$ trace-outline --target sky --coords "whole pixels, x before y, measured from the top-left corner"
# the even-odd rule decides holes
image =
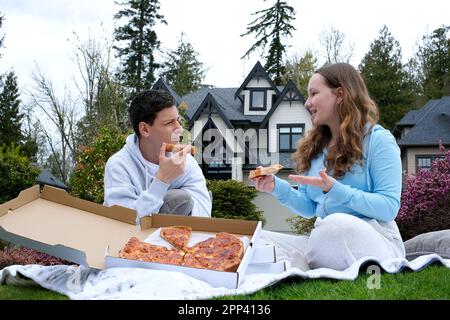
[[[13,69],[17,76],[22,93],[33,89],[32,73],[38,66],[42,73],[53,82],[57,94],[62,94],[65,87],[73,93],[77,93],[74,83],[79,77],[74,59],[74,31],[83,40],[87,40],[89,32],[95,37],[111,36],[114,28],[113,16],[120,8],[111,0],[0,0],[0,11],[6,18],[0,31],[0,36],[5,34],[4,47],[0,49],[0,74]],[[354,44],[354,54],[351,63],[356,67],[370,47],[370,43],[377,38],[383,25],[387,25],[393,36],[400,42],[404,62],[413,55],[415,46],[424,34],[444,24],[450,25],[450,0],[382,0],[372,1],[350,0],[327,0],[303,1],[285,0],[296,10],[296,18],[293,24],[296,30],[288,41],[288,56],[301,53],[308,49],[320,51],[319,34],[331,26],[345,34],[348,41]],[[251,36],[241,37],[249,23],[255,18],[252,13],[272,6],[275,0],[160,0],[161,11],[168,25],[157,25],[156,30],[163,49],[176,49],[182,31],[198,53],[198,57],[206,69],[205,83],[219,87],[239,87],[257,60],[263,61],[257,53],[246,59],[240,58],[256,40]]]

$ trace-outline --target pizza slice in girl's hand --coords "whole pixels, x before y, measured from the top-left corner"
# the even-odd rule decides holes
[[[160,232],[160,236],[165,240],[176,248],[183,250],[187,247],[192,232],[192,228],[187,226],[170,226],[161,228]]]
[[[176,144],[166,143],[166,151],[169,152],[178,152],[182,150],[183,148],[187,146],[187,145],[180,144]],[[190,151],[191,155],[194,155],[196,151],[196,150],[195,146],[190,145]]]
[[[284,167],[283,166],[279,164],[275,164],[268,167],[257,168],[257,169],[250,171],[249,175],[249,179],[252,179],[257,177],[266,175],[275,174],[280,170]]]

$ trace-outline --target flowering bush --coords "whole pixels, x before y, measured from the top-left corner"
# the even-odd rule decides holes
[[[436,159],[432,164],[430,170],[419,170],[416,176],[407,176],[405,182],[405,187],[402,192],[401,201],[401,207],[396,220],[404,241],[422,233],[446,229],[450,229],[450,150],[445,153],[444,159]],[[442,146],[439,149],[444,150]]]
[[[21,247],[17,248],[10,247],[0,251],[0,269],[12,265],[19,265],[36,264],[48,266],[55,265],[73,265],[73,263],[63,260],[41,252],[31,249],[25,247]]]
[[[114,132],[105,127],[100,130],[99,134],[94,140],[92,146],[85,146],[77,160],[77,163],[70,179],[70,183],[72,188],[71,194],[76,197],[102,204],[104,196],[104,173],[107,160],[125,144],[126,134]]]

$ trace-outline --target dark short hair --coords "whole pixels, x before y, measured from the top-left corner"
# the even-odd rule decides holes
[[[157,90],[146,90],[140,92],[135,96],[131,102],[129,109],[129,116],[130,122],[136,134],[140,137],[139,128],[139,123],[144,122],[148,123],[152,126],[157,114],[157,113],[166,108],[171,107],[175,105],[175,100],[170,94],[165,91]]]

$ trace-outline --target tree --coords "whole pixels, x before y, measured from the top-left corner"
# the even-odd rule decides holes
[[[176,93],[182,96],[197,90],[202,87],[202,82],[204,78],[205,71],[203,69],[203,64],[197,58],[198,54],[190,43],[183,40],[183,33],[182,33],[176,50],[168,51],[167,54],[166,60],[163,64],[163,70],[160,74]]]
[[[301,56],[297,54],[291,58],[287,60],[285,68],[285,72],[282,76],[283,83],[287,83],[290,78],[294,82],[299,90],[305,98],[308,96],[307,89],[309,81],[317,67],[317,59],[313,54],[312,50],[308,50]]]
[[[0,29],[1,29],[3,22],[4,17],[0,11]],[[4,47],[3,46],[3,44],[4,36],[0,35],[0,48]],[[1,58],[1,53],[0,56]]]
[[[5,80],[0,79],[0,130],[0,144],[6,144],[8,145],[12,143],[18,145],[22,142],[21,121],[24,115],[20,113],[19,108],[20,102],[17,82],[17,78],[12,70],[6,74]]]
[[[322,32],[319,38],[320,43],[324,49],[325,63],[341,63],[339,62],[349,63],[350,60],[353,54],[354,45],[350,43],[345,41],[345,34],[336,29],[332,26]]]
[[[114,76],[112,68],[111,54],[112,48],[112,41],[105,37],[99,40],[94,38],[90,33],[88,40],[82,41],[75,33],[76,39],[74,44],[75,50],[75,59],[81,79],[81,83],[76,83],[83,100],[84,111],[84,115],[77,123],[75,150],[74,158],[78,158],[82,146],[92,145],[93,140],[99,133],[100,128],[107,127],[116,132],[125,132],[127,129],[127,110],[126,106],[127,94],[124,88]]]
[[[450,95],[450,26],[441,26],[429,34],[424,35],[422,39],[422,45],[420,45],[415,55],[415,59],[418,67],[418,77],[422,88],[422,92],[426,100],[433,99],[438,99],[445,95]]]
[[[61,100],[55,94],[52,83],[38,68],[37,72],[33,74],[33,79],[36,84],[36,92],[31,92],[30,95],[31,100],[30,105],[36,112],[40,111],[42,113],[36,116],[38,120],[37,125],[41,128],[41,132],[44,136],[50,150],[49,155],[45,160],[44,166],[49,168],[53,173],[66,184],[73,168],[73,157],[75,153],[75,128],[76,120],[75,106],[72,101],[69,93],[65,92],[64,96]]]
[[[371,43],[369,52],[363,58],[359,68],[360,72],[366,83],[370,95],[374,100],[378,106],[380,113],[380,123],[385,127],[392,130],[396,124],[412,106],[414,98],[413,86],[402,62],[401,48],[399,43],[388,30],[387,26],[383,26],[380,32],[379,38],[375,40]]]
[[[127,24],[115,28],[114,32],[115,40],[126,43],[124,47],[114,47],[117,51],[117,56],[123,60],[123,69],[118,73],[122,81],[135,92],[139,92],[143,88],[151,86],[155,79],[154,74],[159,65],[155,60],[154,53],[160,46],[154,27],[158,21],[162,23],[167,24],[162,15],[158,13],[160,8],[158,0],[127,0],[118,4],[126,8],[124,8],[114,15],[114,19],[119,20],[123,18],[128,19]]]
[[[265,68],[269,75],[274,76],[274,84],[282,84],[281,77],[284,72],[284,57],[287,46],[282,43],[282,39],[292,35],[292,31],[296,29],[290,24],[295,18],[295,10],[284,1],[276,0],[276,3],[270,8],[258,11],[251,15],[260,15],[247,26],[247,32],[241,35],[241,37],[253,34],[256,36],[257,40],[245,54],[241,58],[249,57],[251,53],[258,49],[264,50],[270,41],[268,52],[265,57],[266,61]]]

